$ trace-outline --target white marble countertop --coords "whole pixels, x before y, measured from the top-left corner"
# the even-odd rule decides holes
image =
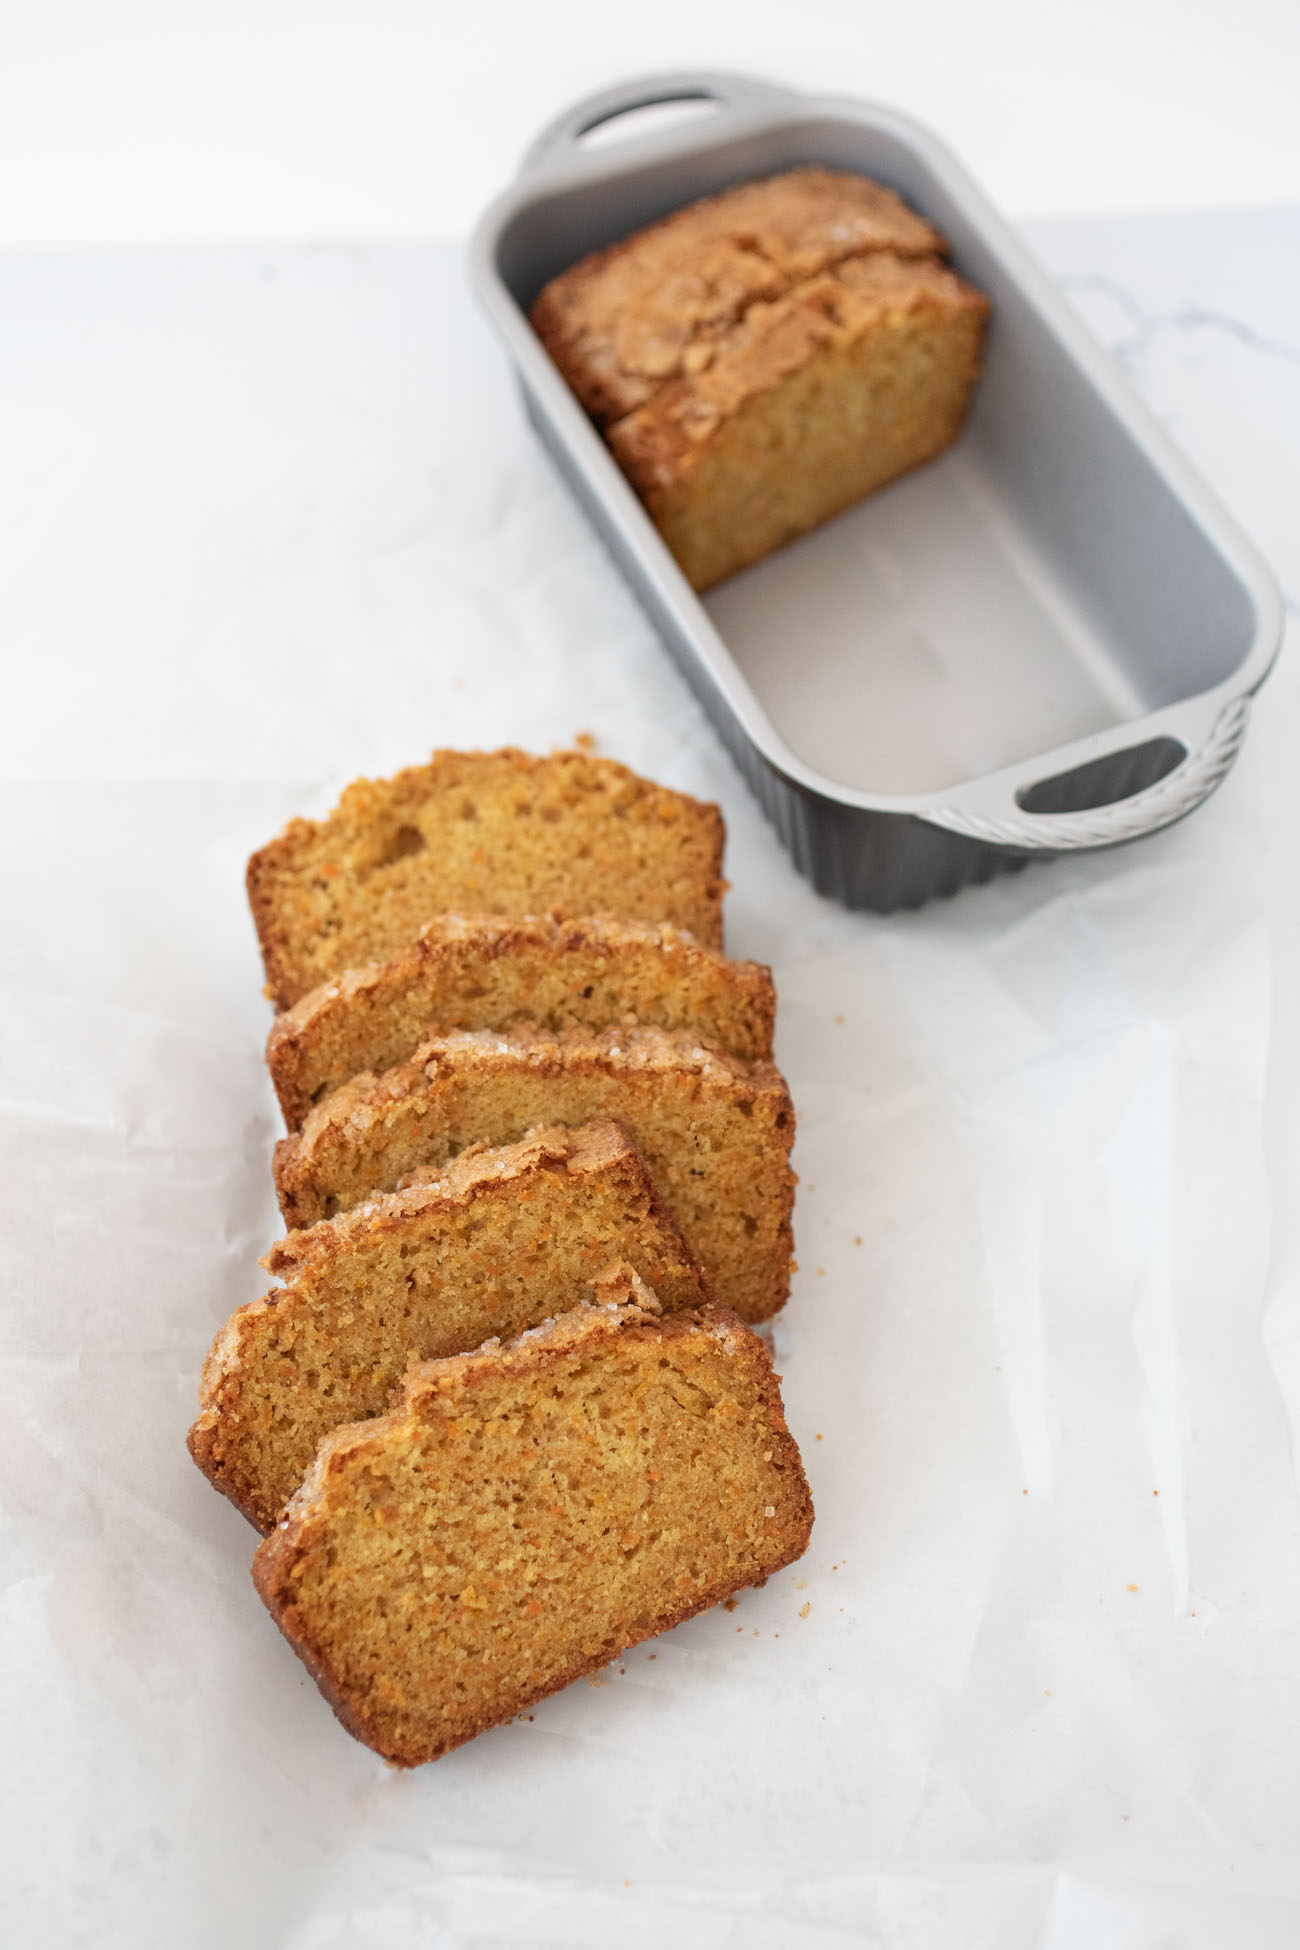
[[[737,5],[735,0],[657,0],[653,8],[611,7],[606,0],[487,0],[456,9],[395,0],[223,0],[223,5],[164,6],[149,0],[9,0],[0,82],[0,245],[56,246],[464,235],[509,174],[530,132],[582,95],[630,76],[699,66],[741,70],[808,90],[887,102],[943,132],[1000,206],[1014,216],[1292,205],[1300,201],[1300,141],[1294,111],[1294,78],[1300,67],[1300,11],[1278,0],[1006,0],[923,0],[864,12],[861,0],[803,0],[798,9]]]
[[[0,1231],[0,1589],[7,1643],[0,1669],[0,1936],[27,1947],[528,1945],[861,1945],[970,1950],[1290,1950],[1300,1929],[1300,1539],[1293,1437],[1300,1422],[1300,922],[1295,901],[1300,662],[1284,649],[1232,778],[1190,821],[1125,852],[1066,860],[891,921],[839,912],[800,882],[523,422],[506,372],[465,291],[455,246],[16,254],[0,257],[0,612],[8,707],[0,719],[0,1127],[6,1219]],[[415,1776],[395,1776],[341,1734],[260,1609],[247,1578],[252,1536],[183,1453],[201,1355],[225,1313],[262,1290],[256,1260],[278,1231],[266,1166],[275,1120],[259,1057],[267,1019],[239,880],[243,856],[292,813],[325,809],[346,777],[415,760],[433,743],[559,743],[581,728],[640,769],[722,801],[730,830],[729,946],[773,962],[781,996],[780,1054],[800,1112],[799,1280],[775,1340],[819,1512],[807,1562],[717,1613]],[[1300,600],[1300,211],[1031,224],[1049,266]]]

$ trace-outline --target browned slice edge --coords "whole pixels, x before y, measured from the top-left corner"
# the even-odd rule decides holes
[[[299,1134],[280,1141],[275,1150],[275,1178],[282,1211],[289,1225],[310,1224],[363,1200],[373,1189],[390,1189],[424,1166],[439,1169],[468,1142],[509,1143],[531,1125],[615,1116],[630,1130],[680,1230],[697,1253],[722,1300],[751,1322],[767,1318],[783,1304],[789,1289],[794,1178],[789,1161],[795,1120],[787,1085],[772,1063],[743,1064],[680,1035],[645,1028],[635,1031],[575,1032],[551,1037],[513,1032],[457,1033],[429,1041],[411,1061],[379,1076],[357,1076],[314,1108]]]
[[[453,915],[430,922],[407,952],[383,963],[352,969],[310,992],[277,1017],[267,1041],[266,1059],[288,1129],[297,1130],[316,1103],[356,1074],[395,1067],[432,1035],[453,1030],[501,1029],[530,1024],[544,1031],[646,1024],[690,1033],[746,1062],[771,1058],[776,998],[769,969],[751,961],[731,960],[674,928],[588,916],[571,920]]]
[[[353,780],[327,819],[294,819],[247,862],[247,891],[266,971],[268,996],[282,1009],[342,970],[400,954],[428,921],[445,912],[597,914],[678,925],[708,946],[721,948],[724,826],[718,807],[644,778],[615,761],[578,750],[537,756],[510,747],[491,752],[436,751],[429,762],[382,780]]]
[[[677,1229],[630,1138],[616,1122],[603,1119],[577,1129],[539,1130],[507,1148],[474,1147],[438,1175],[400,1193],[378,1196],[338,1218],[288,1236],[261,1263],[288,1284],[236,1312],[218,1334],[203,1368],[199,1416],[187,1440],[196,1464],[258,1529],[269,1530],[331,1428],[382,1413],[409,1360],[460,1353],[492,1336],[512,1336],[575,1301],[601,1262],[618,1252],[655,1284],[669,1309],[696,1307],[713,1297],[708,1281]]]

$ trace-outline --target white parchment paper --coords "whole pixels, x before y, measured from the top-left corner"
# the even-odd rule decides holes
[[[0,1494],[0,1936],[7,1945],[316,1950],[434,1945],[843,1946],[1010,1950],[1290,1949],[1300,1934],[1300,1547],[1292,1435],[1300,1402],[1296,844],[1300,685],[1284,655],[1229,784],[1184,826],[1124,852],[1058,863],[889,921],[840,912],[800,881],[524,424],[451,249],[8,259],[0,275],[0,633],[6,685],[0,723]],[[398,1775],[343,1735],[264,1612],[247,1576],[255,1537],[184,1452],[203,1352],[229,1310],[265,1290],[256,1258],[280,1232],[268,1170],[277,1121],[260,1056],[269,1017],[241,886],[244,857],[292,814],[325,812],[348,777],[416,761],[433,744],[560,744],[586,729],[610,755],[723,805],[730,827],[728,945],[775,965],[780,1049],[799,1109],[798,1279],[775,1341],[818,1512],[806,1561],[430,1768]],[[1040,247],[1297,591],[1294,455],[1300,445],[1300,300],[1278,267],[1296,261],[1297,222],[1283,217],[1042,228]]]

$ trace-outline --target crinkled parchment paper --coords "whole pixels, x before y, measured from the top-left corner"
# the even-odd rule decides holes
[[[1290,1950],[1300,1936],[1300,1545],[1292,1435],[1300,1394],[1298,1269],[1300,681],[1284,655],[1229,784],[1184,826],[1128,850],[1046,866],[889,921],[837,911],[801,883],[520,417],[508,378],[465,294],[455,250],[7,259],[0,281],[0,656],[0,986],[1,1935],[6,1944],[125,1950],[408,1950],[409,1945],[857,1947],[960,1950]],[[277,1122],[260,1055],[269,1018],[241,886],[244,856],[292,814],[324,812],[348,777],[417,760],[433,744],[560,744],[577,732],[661,780],[722,801],[730,827],[729,945],[776,967],[780,1051],[799,1108],[798,1278],[774,1339],[818,1511],[806,1561],[430,1768],[399,1775],[343,1735],[260,1606],[247,1574],[255,1537],[184,1452],[202,1354],[227,1311],[265,1290],[256,1258],[279,1233],[268,1171]],[[1039,227],[1040,247],[1296,591],[1300,348],[1293,218]]]

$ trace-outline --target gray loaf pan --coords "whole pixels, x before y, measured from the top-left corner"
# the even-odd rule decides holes
[[[1222,781],[1243,741],[1251,696],[1268,672],[1282,634],[1282,601],[1268,569],[959,164],[927,130],[883,107],[807,96],[721,72],[649,77],[584,100],[548,127],[527,154],[516,182],[483,217],[472,245],[476,287],[517,368],[530,417],[801,869],[820,891],[852,907],[886,912],[949,893],[1030,858],[1127,842],[1182,818]],[[947,236],[955,267],[992,298],[985,369],[962,438],[945,455],[699,598],[691,589],[606,447],[537,340],[526,315],[541,286],[581,257],[706,194],[806,163],[858,171],[892,187]],[[630,112],[666,102],[693,105],[673,127],[636,133]]]

